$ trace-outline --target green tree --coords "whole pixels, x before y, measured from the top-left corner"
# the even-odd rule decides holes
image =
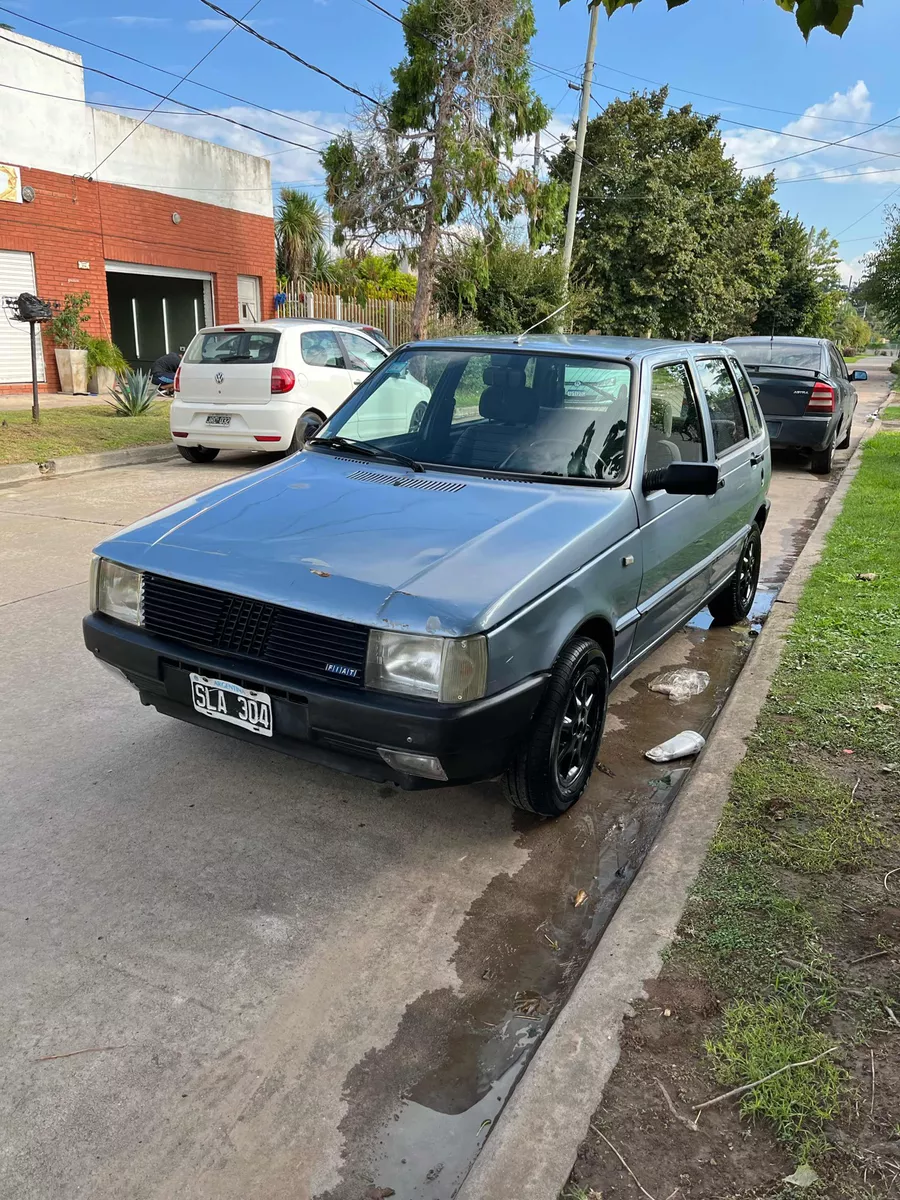
[[[543,128],[551,115],[531,87],[527,49],[535,30],[531,0],[412,0],[405,10],[404,31],[407,55],[392,72],[394,90],[385,102],[364,107],[358,116],[358,133],[347,133],[329,144],[324,159],[338,242],[350,235],[357,244],[409,247],[416,256],[418,279],[413,316],[413,337],[424,336],[432,301],[435,267],[442,240],[467,240],[474,225],[493,229],[525,208],[533,219],[536,237],[544,236],[561,208],[565,192],[558,185],[542,186],[529,171],[511,165],[515,141]]]
[[[564,289],[561,262],[556,253],[535,254],[527,245],[503,237],[487,243],[482,240],[453,248],[440,256],[437,273],[435,298],[438,309],[444,315],[472,315],[486,332],[519,333],[549,316],[563,303]],[[548,322],[543,328],[549,332],[553,326]]]
[[[788,12],[794,14],[798,25],[806,39],[810,33],[815,27],[821,27],[838,36],[843,35],[851,20],[856,6],[861,6],[864,0],[774,0],[778,6]],[[642,0],[594,0],[600,3],[610,16],[616,11],[627,6],[635,7]],[[680,7],[689,0],[667,0],[668,9]],[[560,0],[561,6],[569,0]]]
[[[715,117],[700,116],[689,106],[667,111],[667,89],[614,101],[588,124],[576,232],[572,279],[586,296],[578,325],[598,332],[658,336],[723,336],[749,331],[760,298],[772,290],[778,264],[770,243],[778,212],[772,176],[744,181],[733,161],[726,157]],[[574,151],[568,144],[551,163],[551,175],[562,182],[570,176]]]
[[[875,250],[866,260],[866,277],[860,290],[865,300],[874,305],[887,329],[894,334],[900,327],[900,207],[892,206],[886,212],[885,231]]]
[[[354,254],[350,253],[336,261],[336,279],[348,293],[355,295],[362,304],[368,298],[381,298],[410,300],[414,298],[417,286],[417,276],[399,269],[397,254]]]
[[[318,254],[321,267],[321,252],[324,248],[325,214],[315,200],[307,194],[290,187],[282,187],[280,192],[275,218],[277,274],[294,282],[301,283],[309,282],[313,276]]]
[[[754,325],[754,333],[822,337],[831,335],[842,297],[839,288],[837,244],[826,231],[805,227],[799,218],[790,214],[781,214],[773,232],[772,245],[777,257],[777,279],[773,288],[760,305]]]

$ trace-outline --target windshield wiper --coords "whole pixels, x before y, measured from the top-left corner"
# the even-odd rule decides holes
[[[329,448],[353,451],[370,458],[385,458],[406,466],[417,472],[424,472],[424,466],[416,460],[387,448],[378,446],[368,442],[350,439],[339,436],[315,437],[309,440],[307,444],[315,446],[320,445]]]

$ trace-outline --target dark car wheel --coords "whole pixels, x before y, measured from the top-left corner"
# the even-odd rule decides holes
[[[590,638],[580,636],[571,640],[561,653],[554,667],[544,696],[528,730],[525,741],[504,777],[504,791],[509,802],[518,809],[548,817],[558,816],[570,808],[582,795],[591,777],[604,724],[609,690],[608,666],[600,646]]]
[[[810,468],[812,473],[819,474],[829,474],[832,468],[835,447],[833,442],[824,449],[812,452],[810,459]]]
[[[198,446],[179,446],[176,447],[181,456],[187,460],[196,463],[207,463],[212,461],[217,457],[220,452],[218,448],[214,448]]]
[[[284,454],[291,454],[301,449],[306,442],[314,436],[324,423],[325,418],[318,412],[310,410],[302,414],[297,423],[291,440]]]
[[[410,433],[417,433],[420,429],[427,410],[427,402],[421,401],[414,408],[410,421],[408,431]]]
[[[852,426],[852,418],[848,420],[846,433],[840,442],[836,444],[836,449],[841,450],[849,448],[851,442]]]
[[[754,522],[743,545],[736,570],[724,588],[712,598],[708,606],[714,623],[724,625],[733,624],[746,618],[751,609],[757,588],[761,562],[761,538],[758,526]]]

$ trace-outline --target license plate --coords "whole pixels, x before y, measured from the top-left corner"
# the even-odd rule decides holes
[[[229,426],[232,418],[230,414],[209,414],[206,419],[206,425]]]
[[[273,733],[271,699],[266,693],[247,689],[231,682],[191,673],[190,678],[194,709],[201,714],[233,724],[261,735],[271,737]]]

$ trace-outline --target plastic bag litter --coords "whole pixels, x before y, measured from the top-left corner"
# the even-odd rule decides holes
[[[708,672],[686,668],[679,668],[663,674],[650,683],[649,690],[668,695],[670,700],[674,703],[681,703],[693,696],[702,693],[709,686],[710,678]]]
[[[705,745],[705,738],[698,733],[689,730],[684,731],[646,752],[645,757],[655,762],[666,762],[697,754]]]

